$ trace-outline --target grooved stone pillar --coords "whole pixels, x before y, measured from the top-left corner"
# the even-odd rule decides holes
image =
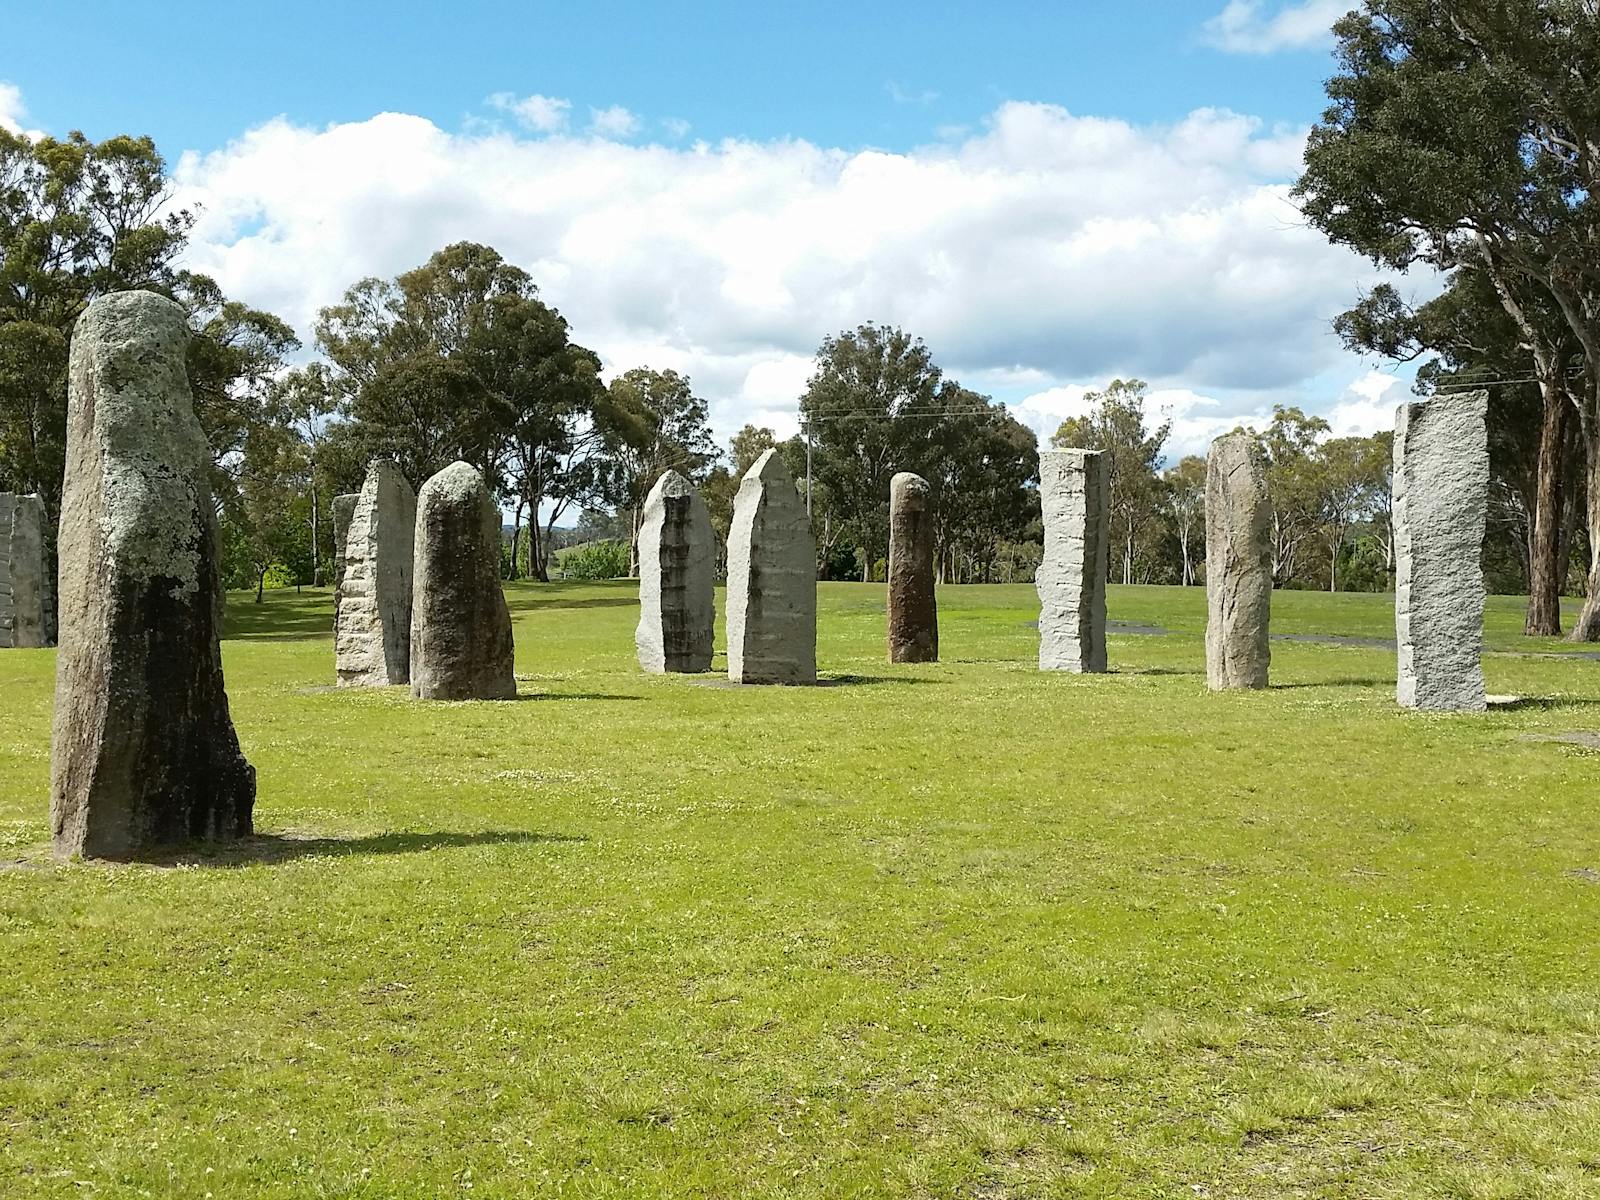
[[[636,632],[636,646],[640,667],[651,673],[709,671],[713,655],[715,541],[706,505],[687,478],[670,469],[657,480],[644,505],[638,543],[641,616]]]
[[[1043,559],[1036,573],[1036,586],[1040,599],[1040,669],[1094,674],[1107,671],[1106,632],[1106,588],[1109,548],[1109,464],[1102,452],[1070,449],[1040,452],[1040,488],[1045,536]]]
[[[1402,403],[1397,409],[1394,445],[1393,512],[1396,561],[1397,701],[1404,707],[1441,711],[1481,711],[1487,708],[1481,662],[1485,587],[1481,559],[1486,522],[1489,469],[1486,428],[1487,393],[1482,391],[1434,396]]]
[[[889,661],[895,663],[938,662],[938,628],[934,565],[934,515],[932,511],[932,490],[926,480],[914,473],[900,472],[892,478],[890,488],[888,579],[888,625]]]
[[[95,300],[78,320],[72,336],[65,478],[59,536],[60,630],[52,751],[52,828],[57,856],[129,857],[146,848],[188,840],[242,837],[251,832],[256,772],[243,757],[230,716],[219,650],[223,595],[219,574],[217,526],[208,481],[210,452],[193,407],[184,361],[188,332],[183,308],[148,291],[112,293]]]
[[[481,475],[473,466],[459,460],[429,479],[418,494],[416,508],[410,657],[412,693],[416,698],[444,700],[515,699],[512,627],[500,580],[501,515]]]
[[[1206,645],[1208,685],[1214,690],[1266,688],[1270,662],[1269,622],[1272,587],[1269,540],[1271,519],[1266,486],[1266,462],[1257,436],[1238,430],[1213,440],[1208,456],[1205,508],[1206,526],[1206,583],[1208,607]]]
[[[790,474],[777,450],[769,449],[745,472],[736,495],[729,539],[729,568],[727,594],[728,671],[731,682],[754,684],[813,684],[816,680],[816,571],[815,546],[805,508]]]
[[[343,560],[336,565],[336,670],[338,686],[385,686],[409,683],[413,562],[417,498],[396,463],[377,460],[371,466],[343,534]],[[340,542],[338,504],[335,508],[336,546]]]
[[[0,493],[0,648],[38,648],[49,644],[47,624],[49,593],[44,546],[44,507],[40,496]]]

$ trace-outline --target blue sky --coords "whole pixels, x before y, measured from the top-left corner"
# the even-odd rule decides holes
[[[403,271],[451,239],[485,240],[528,269],[611,371],[646,364],[690,371],[724,436],[749,419],[785,430],[819,338],[865,320],[892,321],[926,337],[947,371],[1015,406],[1043,435],[1114,374],[1146,377],[1178,428],[1173,449],[1188,453],[1237,420],[1260,420],[1280,401],[1321,411],[1350,433],[1385,424],[1401,385],[1339,349],[1326,323],[1376,277],[1367,266],[1304,228],[1286,194],[1332,65],[1327,31],[1343,0],[1142,0],[1138,3],[702,5],[594,4],[170,4],[143,18],[114,3],[7,4],[0,58],[0,122],[35,132],[150,133],[176,170],[177,201],[201,209],[190,259],[236,296],[279,312],[308,336],[315,311],[362,275]]]
[[[1243,61],[1208,44],[1205,24],[1216,12],[1203,0],[1138,0],[1122,3],[813,3],[789,6],[742,3],[351,3],[329,0],[259,6],[165,3],[141,18],[123,3],[5,4],[10,51],[0,50],[0,76],[21,89],[35,123],[53,131],[77,127],[97,137],[130,130],[152,134],[163,147],[211,149],[275,114],[310,124],[360,120],[380,111],[414,112],[448,128],[479,112],[485,95],[503,91],[559,96],[596,109],[614,105],[688,121],[698,137],[797,138],[844,147],[908,148],[930,138],[938,127],[979,121],[1003,99],[1031,100],[1142,122],[1176,120],[1199,105],[1222,107],[1276,121],[1304,123],[1318,115],[1328,58],[1316,43]]]

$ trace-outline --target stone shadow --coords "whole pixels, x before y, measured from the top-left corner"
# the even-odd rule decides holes
[[[1270,683],[1268,690],[1286,690],[1309,689],[1328,687],[1380,687],[1395,688],[1395,678],[1345,677],[1318,681],[1300,681],[1284,683]]]
[[[531,831],[491,830],[476,832],[435,831],[431,832],[396,832],[352,837],[320,836],[299,837],[292,834],[259,834],[232,842],[203,843],[144,853],[120,861],[162,867],[206,867],[229,868],[274,864],[314,857],[351,857],[369,855],[402,854],[471,846],[587,842],[586,836]]]

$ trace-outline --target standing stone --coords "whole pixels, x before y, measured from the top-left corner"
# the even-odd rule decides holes
[[[413,561],[417,499],[397,464],[387,461],[373,462],[340,539],[337,500],[335,507],[336,547],[342,539],[344,557],[336,564],[336,670],[338,686],[385,686],[409,683]]]
[[[808,517],[793,480],[777,449],[769,449],[745,472],[736,495],[730,531],[727,600],[728,671],[731,682],[750,684],[811,684],[816,682],[816,552]]]
[[[1212,690],[1265,688],[1268,683],[1270,659],[1269,624],[1272,583],[1270,560],[1270,510],[1267,496],[1265,459],[1257,436],[1242,430],[1214,439],[1208,455],[1205,509],[1206,523],[1206,581],[1208,608],[1206,643],[1208,684]]]
[[[243,837],[251,833],[256,774],[243,755],[230,717],[219,648],[223,593],[219,574],[218,532],[209,485],[210,451],[193,407],[184,361],[188,334],[183,307],[151,292],[112,293],[95,300],[79,319],[72,336],[65,478],[59,536],[61,649],[58,655],[52,755],[52,828],[57,856],[129,857],[146,848],[190,840]]]
[[[500,580],[501,516],[478,469],[458,460],[425,482],[417,498],[414,549],[414,583],[410,648],[412,693],[416,698],[444,700],[515,699],[512,627]]]
[[[890,488],[888,579],[888,624],[889,662],[896,663],[938,662],[938,628],[934,565],[934,515],[931,509],[932,490],[926,480],[914,473],[900,472],[892,478]]]
[[[1040,669],[1096,674],[1107,670],[1106,631],[1106,585],[1109,555],[1109,463],[1101,451],[1063,450],[1040,453],[1040,487],[1045,535],[1043,558],[1035,578],[1040,600]]]
[[[715,543],[707,508],[697,491],[683,475],[670,469],[662,475],[646,498],[638,540],[641,614],[635,637],[640,666],[650,673],[709,671],[713,654]]]
[[[334,587],[334,616],[333,627],[336,635],[339,625],[339,613],[341,597],[340,588],[343,578],[347,550],[346,545],[348,529],[359,493],[352,493],[334,496],[332,507],[334,550],[333,579]]]
[[[342,582],[347,552],[347,536],[359,493],[335,495],[333,502],[334,567],[333,576],[337,604],[337,587]]]
[[[47,623],[49,592],[44,553],[44,507],[40,496],[0,493],[0,648],[38,648],[49,644]]]
[[[1439,711],[1482,711],[1487,707],[1481,661],[1485,591],[1481,555],[1486,526],[1489,467],[1486,427],[1487,393],[1478,390],[1409,401],[1398,406],[1394,441],[1393,514],[1396,561],[1396,619],[1398,654],[1397,702],[1405,707]]]

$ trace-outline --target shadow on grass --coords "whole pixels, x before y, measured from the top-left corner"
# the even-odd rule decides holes
[[[618,607],[639,607],[639,600],[635,597],[606,597],[568,600],[557,596],[547,598],[524,598],[512,593],[507,593],[508,609],[513,613],[552,610],[573,610]]]
[[[264,592],[261,604],[255,603],[254,592],[230,592],[225,606],[223,640],[332,640],[332,596],[327,589],[297,592],[288,588]]]
[[[537,692],[535,693],[519,693],[514,699],[519,702],[550,701],[640,701],[645,698],[639,695],[578,692]]]
[[[815,687],[828,687],[887,684],[894,685],[918,685],[943,683],[943,680],[916,677],[863,675],[855,674],[839,674],[826,677],[820,677],[816,680]]]
[[[281,863],[311,857],[336,857],[414,853],[468,846],[588,841],[584,836],[527,831],[492,830],[477,832],[398,832],[343,838],[261,834],[234,842],[197,844],[139,856],[128,861],[163,867],[207,867],[230,868]]]
[[[1574,708],[1600,707],[1600,699],[1579,697],[1519,697],[1502,700],[1490,699],[1488,707],[1490,712],[1548,711]]]
[[[1344,687],[1357,688],[1388,687],[1392,689],[1395,685],[1395,679],[1351,677],[1349,678],[1338,678],[1316,681],[1302,681],[1287,683],[1273,683],[1269,685],[1269,690],[1289,690]]]
[[[1111,673],[1130,676],[1196,676],[1206,674],[1205,669],[1198,667],[1131,667],[1117,666],[1112,669]]]

